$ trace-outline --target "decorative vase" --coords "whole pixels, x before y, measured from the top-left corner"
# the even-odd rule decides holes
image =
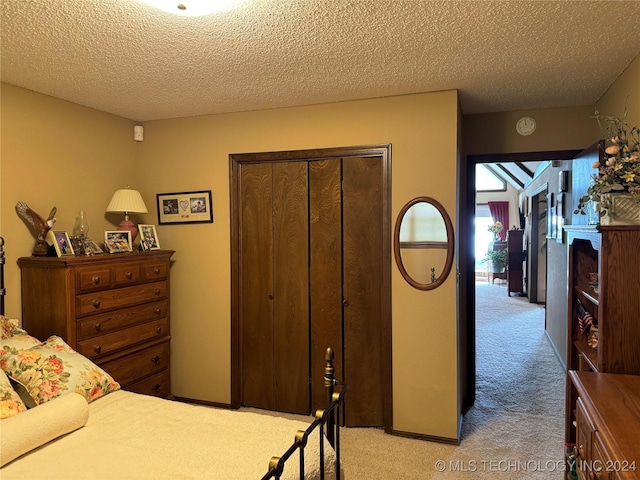
[[[80,211],[75,223],[73,233],[74,236],[82,238],[86,238],[89,230],[89,226],[87,221],[86,216],[84,211]]]
[[[640,205],[629,193],[609,193],[603,200],[604,205],[608,205],[608,210],[606,215],[601,215],[600,222],[603,225],[640,225]]]

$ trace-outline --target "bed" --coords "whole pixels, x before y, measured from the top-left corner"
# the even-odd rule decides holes
[[[18,321],[4,316],[4,242],[0,237],[0,306],[2,337],[0,344],[0,411],[0,476],[3,480],[20,479],[189,479],[193,478],[236,479],[303,478],[307,479],[342,478],[339,429],[336,422],[346,388],[334,388],[338,384],[333,375],[333,351],[327,350],[324,381],[330,403],[326,409],[317,411],[312,423],[254,411],[237,411],[190,404],[125,391],[105,372],[85,357],[74,351],[59,337],[53,336],[43,341],[32,337],[18,326]]]

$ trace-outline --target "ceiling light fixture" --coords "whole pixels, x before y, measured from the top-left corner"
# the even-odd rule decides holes
[[[243,0],[142,0],[144,3],[169,13],[181,16],[203,16],[221,12],[230,9],[241,2]]]

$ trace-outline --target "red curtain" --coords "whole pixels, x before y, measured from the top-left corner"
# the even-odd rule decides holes
[[[498,235],[501,241],[505,241],[509,224],[509,202],[505,201],[489,201],[488,204],[490,212],[494,222],[499,221],[503,224],[503,229]]]

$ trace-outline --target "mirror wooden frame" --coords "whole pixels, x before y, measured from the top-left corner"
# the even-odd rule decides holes
[[[403,207],[399,213],[395,224],[394,235],[394,254],[396,263],[399,270],[404,279],[412,286],[417,289],[425,291],[434,289],[441,285],[447,278],[451,270],[453,263],[455,240],[453,225],[448,214],[440,202],[430,197],[423,196],[415,198],[410,201]],[[419,283],[410,276],[406,269],[402,260],[400,248],[400,230],[403,219],[406,213],[410,208],[419,203],[428,203],[434,206],[440,214],[445,224],[447,236],[447,251],[444,268],[442,272],[435,281],[428,284]]]

